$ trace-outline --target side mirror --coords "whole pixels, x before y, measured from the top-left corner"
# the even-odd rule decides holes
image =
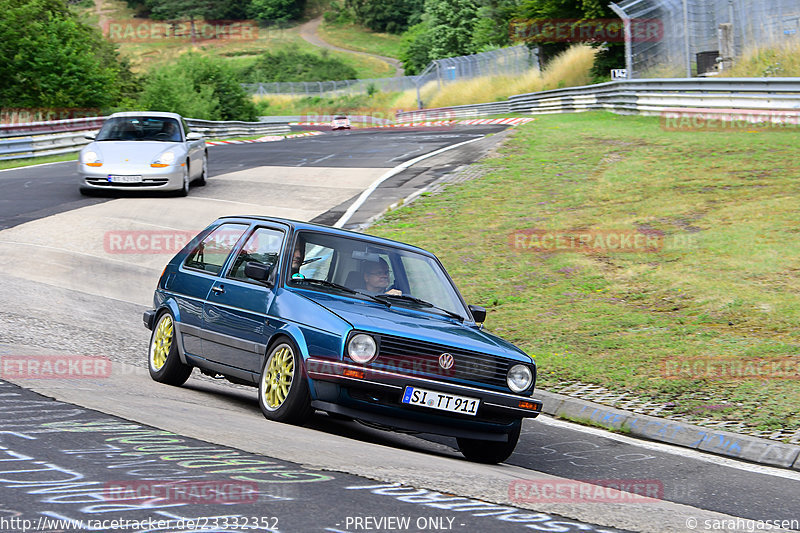
[[[480,306],[472,305],[468,305],[468,309],[469,309],[475,322],[481,324],[485,321],[487,312],[485,308]]]
[[[262,282],[268,282],[271,276],[272,270],[272,265],[266,265],[262,263],[250,261],[245,264],[245,276],[251,279]]]
[[[88,133],[84,135],[84,138],[91,141],[94,141],[96,137],[96,134],[92,133]]]
[[[186,139],[190,141],[197,140],[201,140],[205,137],[200,133],[195,132],[191,132],[186,135]]]

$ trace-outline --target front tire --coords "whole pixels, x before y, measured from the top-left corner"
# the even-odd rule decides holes
[[[163,311],[156,320],[150,342],[148,357],[148,365],[150,376],[155,381],[176,386],[180,386],[185,383],[192,371],[192,367],[183,363],[178,353],[177,340],[175,333],[175,321],[170,311]]]
[[[308,385],[302,374],[302,362],[299,351],[293,343],[285,338],[271,346],[264,364],[259,381],[259,404],[265,418],[270,420],[301,425],[308,419],[313,411],[311,406]]]
[[[466,459],[474,462],[490,464],[496,464],[505,461],[513,452],[519,439],[521,428],[521,422],[515,429],[509,433],[507,442],[490,441],[464,438],[457,438],[457,443],[460,451]]]
[[[196,185],[201,186],[205,186],[207,182],[208,172],[208,164],[207,153],[204,153],[202,164],[202,169],[201,174],[195,181]]]
[[[190,187],[189,166],[188,160],[185,164],[184,170],[182,178],[181,188],[176,191],[176,195],[179,197],[184,197],[188,196]]]

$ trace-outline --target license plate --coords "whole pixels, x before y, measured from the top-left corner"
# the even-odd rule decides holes
[[[142,175],[109,175],[109,180],[114,183],[142,183]]]
[[[430,408],[450,412],[471,415],[476,415],[480,403],[480,399],[450,394],[443,393],[415,387],[406,386],[402,400],[402,403]]]

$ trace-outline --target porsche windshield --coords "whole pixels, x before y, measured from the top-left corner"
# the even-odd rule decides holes
[[[338,292],[345,295],[379,300],[388,305],[414,308],[464,319],[470,316],[454,286],[438,262],[432,257],[411,251],[340,236],[313,232],[301,232],[296,236],[292,251],[291,265],[286,281],[287,285],[328,292]]]
[[[178,121],[168,117],[115,117],[107,120],[103,125],[95,139],[97,141],[148,141],[181,142],[182,138]]]

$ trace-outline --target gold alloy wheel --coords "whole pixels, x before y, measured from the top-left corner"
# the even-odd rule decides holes
[[[291,347],[283,343],[273,351],[266,365],[262,378],[262,393],[263,403],[266,409],[273,411],[281,407],[285,401],[288,395],[293,381],[294,373],[294,356]]]
[[[162,317],[158,324],[154,334],[150,349],[150,364],[154,371],[160,371],[165,364],[172,344],[174,327],[172,318],[169,313],[165,313]]]

